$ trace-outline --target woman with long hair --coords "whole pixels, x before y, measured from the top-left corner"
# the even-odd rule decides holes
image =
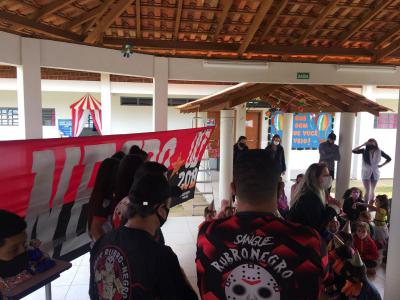
[[[249,149],[247,145],[247,138],[244,136],[240,136],[236,144],[234,144],[234,149],[233,147],[234,155],[234,160],[235,162],[237,158],[243,151],[247,151]]]
[[[378,142],[374,139],[369,139],[367,142],[353,149],[352,152],[355,154],[362,154],[362,180],[365,190],[365,196],[364,200],[367,204],[370,201],[375,199],[375,189],[378,182],[380,178],[380,168],[387,164],[391,161],[391,157],[388,155],[378,147]],[[386,159],[385,163],[380,164],[381,159],[382,157]]]
[[[273,158],[276,162],[279,167],[279,168],[281,175],[284,175],[286,171],[286,167],[284,149],[281,144],[281,137],[277,134],[275,134],[272,139],[270,144],[265,148],[265,150],[270,151]]]
[[[324,232],[329,221],[333,219],[337,214],[339,209],[335,207],[327,205],[325,199],[325,191],[331,187],[332,183],[332,178],[326,165],[322,163],[315,163],[308,168],[304,176],[294,197],[289,213],[288,220],[310,226],[314,228],[321,233]]]
[[[89,234],[93,240],[97,240],[108,231],[112,229],[111,219],[115,205],[114,195],[116,182],[116,175],[119,164],[119,160],[114,158],[106,158],[101,164],[98,171],[95,182],[89,202],[88,217],[88,226]]]

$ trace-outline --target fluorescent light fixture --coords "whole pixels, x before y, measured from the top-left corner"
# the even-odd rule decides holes
[[[384,73],[396,73],[397,71],[397,66],[377,66],[371,65],[373,66],[363,65],[336,65],[336,70],[339,72],[363,72]]]
[[[203,67],[208,68],[221,68],[242,69],[258,69],[267,70],[270,64],[266,63],[259,62],[245,61],[239,61],[217,60],[204,60],[203,63]]]

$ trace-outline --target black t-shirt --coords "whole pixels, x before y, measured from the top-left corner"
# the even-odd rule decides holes
[[[90,265],[90,288],[89,292],[92,299],[125,299],[146,300],[161,299],[176,300],[180,299],[184,300],[197,299],[197,296],[185,278],[180,267],[177,257],[174,253],[171,248],[157,243],[150,234],[144,231],[125,227],[122,227],[105,235],[99,240],[95,244],[91,252]]]
[[[198,286],[203,300],[234,300],[257,299],[306,300],[318,300],[321,287],[321,282],[327,266],[327,258],[325,249],[318,233],[309,227],[291,223],[267,213],[239,213],[232,217],[203,223],[200,227],[197,243],[196,263],[198,278]]]

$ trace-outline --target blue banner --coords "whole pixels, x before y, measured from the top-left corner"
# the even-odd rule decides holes
[[[327,137],[333,130],[333,116],[329,113],[321,113],[317,114],[313,113],[296,113],[293,118],[292,149],[318,149],[319,143],[326,141]],[[274,134],[279,134],[282,139],[283,133],[283,119],[284,117],[282,112],[277,112],[271,115],[270,125],[270,140]]]
[[[61,133],[62,133],[63,137],[72,137],[72,119],[58,119],[58,128]]]

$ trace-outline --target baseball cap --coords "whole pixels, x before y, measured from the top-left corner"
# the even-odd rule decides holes
[[[138,170],[135,176],[133,184],[130,190],[129,197],[131,203],[136,205],[151,206],[162,203],[169,198],[178,197],[183,193],[179,187],[170,185],[164,173],[165,167],[160,167],[163,165],[156,163],[152,162],[148,162],[143,164]],[[156,164],[160,165],[157,172]]]

